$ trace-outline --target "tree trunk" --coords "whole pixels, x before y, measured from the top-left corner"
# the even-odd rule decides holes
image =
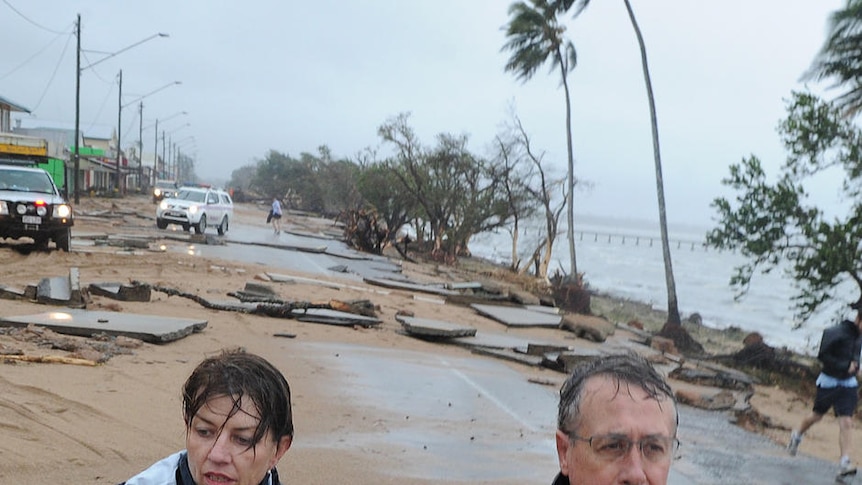
[[[664,195],[661,160],[655,102],[649,73],[645,46],[642,35],[636,20],[629,0],[624,0],[625,5],[639,45],[645,82],[649,103],[653,142],[658,204],[663,256],[668,298],[668,319],[662,329],[662,333],[681,327],[681,321],[678,306],[669,245],[666,216],[666,208]]]
[[[568,165],[567,182],[567,233],[569,245],[570,267],[571,274],[569,276],[572,281],[578,281],[578,277],[574,233],[574,213],[573,209],[574,175],[574,165],[573,146],[571,124],[571,106],[570,95],[566,77],[566,70],[561,62],[562,78],[566,101],[566,126]]]

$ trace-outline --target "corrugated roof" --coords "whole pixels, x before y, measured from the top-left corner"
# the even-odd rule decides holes
[[[0,107],[6,110],[16,112],[14,111],[20,112],[31,113],[30,110],[5,98],[0,95]]]

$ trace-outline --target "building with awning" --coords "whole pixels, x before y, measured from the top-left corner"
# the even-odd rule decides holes
[[[0,132],[12,132],[11,117],[11,112],[21,112],[30,114],[30,110],[0,95]]]

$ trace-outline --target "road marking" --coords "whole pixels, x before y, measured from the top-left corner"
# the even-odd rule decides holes
[[[531,432],[537,432],[538,429],[526,421],[513,410],[487,390],[468,376],[450,364],[444,359],[440,359],[440,362],[446,366],[457,376],[469,385],[478,391],[482,395],[489,399],[502,410]]]

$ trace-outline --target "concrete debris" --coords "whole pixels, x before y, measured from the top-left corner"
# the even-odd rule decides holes
[[[69,269],[69,275],[64,277],[54,277],[44,278],[36,285],[35,294],[35,300],[41,303],[66,306],[74,308],[84,308],[86,304],[85,300],[80,288],[79,268],[74,267]]]
[[[394,289],[419,292],[447,296],[454,296],[460,293],[456,291],[447,289],[438,284],[428,284],[426,285],[403,281],[398,281],[390,279],[378,278],[363,278],[364,282],[371,285]]]
[[[441,339],[461,337],[471,337],[476,334],[477,329],[472,327],[460,325],[454,323],[436,320],[400,315],[396,315],[396,320],[400,322],[403,328],[408,335],[428,339]]]
[[[559,326],[563,316],[534,311],[518,306],[491,305],[483,304],[473,304],[469,305],[480,314],[498,321],[509,327],[551,327],[555,328]]]
[[[577,337],[589,340],[595,342],[605,342],[615,331],[615,325],[604,318],[594,316],[575,314],[564,314],[562,318],[561,326],[566,329],[574,333]]]
[[[92,283],[88,286],[89,294],[94,295],[101,296],[121,301],[126,301],[149,302],[151,297],[151,289],[147,286],[114,282],[104,282],[102,283]]]
[[[89,337],[98,334],[129,337],[151,343],[166,343],[182,338],[194,332],[200,332],[207,326],[207,320],[173,318],[151,315],[132,314],[78,309],[65,309],[40,314],[0,317],[0,326],[11,326],[24,327],[31,325],[47,328],[61,334]]]
[[[700,368],[680,367],[669,372],[669,377],[685,382],[727,389],[749,391],[753,388],[750,378],[746,378],[740,379],[740,375]]]

